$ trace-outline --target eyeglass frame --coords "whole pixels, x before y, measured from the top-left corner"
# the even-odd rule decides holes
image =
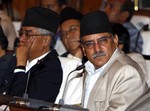
[[[49,35],[54,36],[54,34],[53,33],[49,34],[28,34],[33,30],[18,30],[19,35],[18,33],[20,39],[22,35],[25,34],[25,37],[28,39],[30,39],[30,37],[35,36],[45,36]],[[21,31],[25,33],[20,34]]]
[[[107,43],[110,38],[114,38],[113,37],[112,35],[108,36],[103,36],[97,39],[97,41],[95,42],[92,40],[83,41],[81,38],[81,43],[85,49],[92,49],[97,43],[100,47],[101,46]],[[88,46],[89,45],[91,46]]]
[[[68,33],[73,33],[78,29],[76,28],[81,26],[79,25],[73,25],[71,26],[70,26],[68,31],[60,31],[60,35],[62,39],[63,38],[66,36],[67,36]],[[65,34],[62,34],[63,33]]]

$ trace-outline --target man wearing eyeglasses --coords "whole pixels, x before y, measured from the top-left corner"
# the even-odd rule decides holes
[[[84,63],[86,62],[86,58],[84,57],[83,52],[81,48],[80,39],[80,21],[83,15],[81,13],[70,7],[65,7],[67,8],[64,8],[60,14],[61,18],[60,27],[60,36],[63,43],[67,51],[67,52],[61,55],[61,56],[75,59],[80,61]]]
[[[104,12],[100,11],[95,11],[85,15],[82,19],[80,25],[81,42],[84,53],[87,56],[88,60],[85,64],[85,68],[87,72],[87,74],[85,77],[84,85],[82,106],[89,109],[91,111],[124,111],[127,106],[139,96],[144,93],[144,92],[147,88],[146,82],[145,81],[144,74],[140,66],[127,56],[120,50],[117,47],[118,43],[118,39],[117,35],[113,35],[112,29],[110,24],[108,18]]]
[[[23,19],[21,28],[19,31],[19,37],[20,35],[19,41],[20,41],[16,50],[16,61],[14,58],[10,64],[10,69],[8,73],[11,75],[6,79],[6,86],[5,90],[2,94],[14,95],[12,96],[28,97],[30,98],[42,100],[50,102],[55,102],[55,100],[59,92],[60,87],[62,82],[62,73],[63,73],[60,61],[57,54],[55,50],[53,50],[50,46],[53,40],[59,25],[60,18],[58,14],[51,10],[46,8],[40,7],[33,7],[29,9],[26,12],[24,19]]]

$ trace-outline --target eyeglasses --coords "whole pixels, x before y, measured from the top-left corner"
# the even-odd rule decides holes
[[[102,37],[96,40],[98,41],[95,42],[92,40],[82,42],[82,43],[84,47],[84,48],[89,49],[93,48],[97,43],[100,47],[101,46],[107,44],[109,38],[111,38],[111,36],[107,37],[109,36],[106,36]]]
[[[66,36],[67,36],[68,33],[75,33],[80,25],[74,25],[70,26],[70,27],[68,31],[60,31],[60,35],[62,38]]]
[[[33,31],[31,30],[18,30],[18,32],[20,39],[23,35],[28,39],[29,39],[33,36],[45,36],[50,34],[31,34],[29,33]]]

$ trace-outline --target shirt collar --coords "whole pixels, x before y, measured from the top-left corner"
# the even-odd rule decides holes
[[[26,70],[26,72],[30,70],[30,68],[34,66],[37,62],[45,57],[49,52],[48,52],[44,54],[43,55],[38,57],[38,58],[33,59],[31,62],[27,61]]]
[[[69,58],[75,59],[79,61],[81,61],[81,59],[77,57],[76,57],[69,53],[67,56]]]
[[[101,67],[97,69],[95,69],[94,65],[89,61],[88,60],[85,64],[85,68],[89,75],[92,75],[97,74],[97,73],[102,71],[106,65],[106,64]]]

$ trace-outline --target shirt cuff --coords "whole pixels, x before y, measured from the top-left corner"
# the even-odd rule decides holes
[[[25,66],[17,66],[15,70],[14,69],[14,73],[23,72],[25,72]]]
[[[15,68],[14,73],[22,72],[25,72],[25,70],[23,69],[16,69]]]

